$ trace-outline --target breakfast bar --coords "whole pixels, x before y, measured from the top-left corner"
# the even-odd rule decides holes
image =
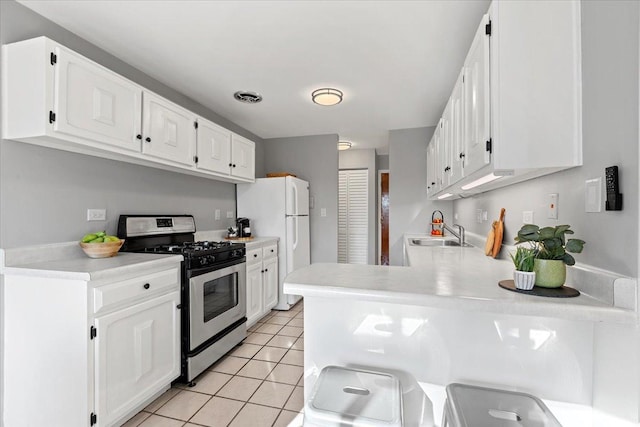
[[[402,373],[418,383],[431,401],[437,424],[442,408],[443,387],[452,381],[530,393],[549,403],[563,425],[589,425],[586,420],[597,426],[610,417],[623,425],[627,422],[638,422],[640,379],[637,361],[640,354],[637,311],[614,306],[584,292],[577,298],[544,298],[507,291],[498,287],[498,281],[510,278],[513,270],[511,262],[486,257],[480,249],[473,247],[441,247],[412,248],[407,254],[410,266],[401,267],[337,264],[315,264],[292,273],[285,279],[285,292],[304,296],[305,302],[305,399],[309,398],[320,370],[329,365],[369,368]]]

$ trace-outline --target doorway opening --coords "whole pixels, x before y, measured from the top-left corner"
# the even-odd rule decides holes
[[[378,231],[378,252],[379,256],[378,263],[381,265],[389,265],[389,170],[378,170],[378,177],[379,188],[378,195],[378,214],[379,218]]]

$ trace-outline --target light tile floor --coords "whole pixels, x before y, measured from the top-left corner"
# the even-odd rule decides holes
[[[301,427],[303,419],[303,300],[288,311],[272,311],[248,330],[248,336],[242,345],[237,347],[198,377],[194,388],[178,383],[123,425],[125,427],[193,427],[197,426],[218,427]]]

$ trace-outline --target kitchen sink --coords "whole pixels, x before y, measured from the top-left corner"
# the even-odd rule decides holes
[[[447,247],[445,246],[457,247],[461,246],[460,243],[456,240],[435,239],[429,238],[409,238],[410,245],[415,246],[421,246],[436,247],[440,246]],[[470,247],[471,245],[465,242],[462,246],[465,247]]]

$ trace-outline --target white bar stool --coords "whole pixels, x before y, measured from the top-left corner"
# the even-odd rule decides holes
[[[530,427],[563,427],[540,399],[529,394],[456,383],[451,383],[446,388],[447,398],[444,405],[442,427]]]
[[[399,379],[394,375],[387,373],[347,368],[336,366],[328,366],[323,368],[314,386],[312,394],[305,405],[304,416],[304,427],[345,427],[349,426],[368,427],[403,427],[402,389]]]

